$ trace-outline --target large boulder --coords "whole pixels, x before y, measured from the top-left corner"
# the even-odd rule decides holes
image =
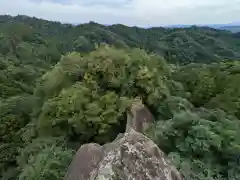
[[[114,141],[103,146],[92,143],[81,146],[70,165],[65,178],[67,180],[181,180],[180,174],[178,172],[170,163],[167,159],[164,154],[151,139],[150,139],[141,133],[146,127],[147,123],[152,122],[153,117],[146,107],[140,102],[134,103],[128,114],[128,121],[125,133],[118,136]]]

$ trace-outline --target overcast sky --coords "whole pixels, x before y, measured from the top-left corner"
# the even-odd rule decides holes
[[[240,22],[240,0],[0,0],[0,14],[19,15],[17,14],[33,16],[50,20],[72,23],[82,23],[92,21],[104,24],[114,24],[119,23],[128,25],[147,26],[154,26],[178,24],[220,24],[225,23]]]

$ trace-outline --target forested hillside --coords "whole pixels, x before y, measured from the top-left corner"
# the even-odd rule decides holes
[[[155,118],[155,124],[146,132],[173,161],[186,180],[240,180],[240,61],[240,35],[214,29],[196,27],[172,29],[157,28],[145,29],[121,25],[105,26],[91,22],[83,25],[75,26],[31,18],[24,16],[0,16],[0,169],[0,180],[62,180],[73,154],[82,143],[93,142],[103,144],[112,140],[125,129],[125,113],[134,98],[140,96],[151,111]]]
[[[235,25],[231,26],[224,26],[219,28],[219,29],[226,30],[230,31],[234,33],[234,32],[237,33],[235,32],[240,32],[240,26],[238,25],[233,26]]]
[[[67,24],[61,24],[57,22],[53,22],[31,18],[24,16],[18,16],[14,17],[6,16],[0,16],[1,43],[5,43],[4,47],[1,47],[1,51],[5,54],[12,50],[20,59],[24,54],[29,45],[36,50],[34,54],[42,58],[58,59],[59,54],[74,51],[88,52],[94,49],[96,44],[105,43],[119,47],[143,48],[146,52],[153,52],[165,57],[168,61],[184,64],[191,62],[207,62],[218,61],[224,59],[240,59],[240,45],[239,40],[240,38],[227,31],[222,31],[206,27],[199,27],[193,26],[189,28],[177,28],[173,29],[157,28],[152,28],[146,29],[135,27],[128,27],[120,24],[109,26],[105,26],[92,22],[75,26]],[[17,50],[13,48],[17,46]],[[11,36],[12,40],[9,39]]]

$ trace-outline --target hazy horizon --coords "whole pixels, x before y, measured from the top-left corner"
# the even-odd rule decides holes
[[[113,1],[107,0],[34,0],[14,0],[14,2],[4,0],[0,0],[1,5],[0,10],[0,14],[6,14],[14,16],[19,14],[21,15],[34,16],[38,18],[66,23],[77,24],[88,23],[86,22],[93,21],[102,24],[123,24],[128,26],[153,27],[160,26],[183,25],[196,25],[219,24],[239,24],[240,14],[239,8],[240,6],[240,0],[211,0],[213,1],[205,0],[200,1],[188,0],[179,1],[175,0],[147,0],[117,0]]]
[[[119,24],[131,27],[136,26],[136,27],[145,28],[163,27],[168,28],[188,27],[193,26],[204,26],[220,28],[221,27],[232,27],[236,26],[236,27],[240,26],[240,23],[236,23],[238,22],[234,23],[218,24],[173,24],[165,25],[151,26],[147,26],[129,25],[121,23],[106,24],[102,24],[103,25],[108,26]],[[22,16],[26,16],[31,18],[35,18],[43,20],[51,21],[55,22],[59,22],[63,24],[70,24],[74,26],[80,25],[83,24],[92,22],[100,24],[102,23],[99,23],[92,20],[88,21],[89,22],[77,23],[73,23],[61,21],[49,20],[49,19],[33,16],[31,16],[24,14],[13,15],[9,14],[0,14],[0,16],[4,16],[5,15],[13,17]]]

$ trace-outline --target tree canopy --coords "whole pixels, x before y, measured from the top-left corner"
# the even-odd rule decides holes
[[[154,115],[155,121],[145,134],[153,139],[160,148],[164,151],[187,180],[238,180],[240,176],[240,88],[238,84],[240,77],[240,47],[238,34],[204,27],[176,28],[177,29],[127,27],[123,25],[104,26],[93,22],[76,26],[21,16],[12,17],[8,16],[0,16],[0,153],[0,178],[4,180],[49,180],[59,180],[63,178],[67,167],[74,153],[82,144],[92,142],[102,144],[112,141],[117,135],[125,130],[126,120],[126,111],[133,100],[137,97],[142,98],[144,103]]]

